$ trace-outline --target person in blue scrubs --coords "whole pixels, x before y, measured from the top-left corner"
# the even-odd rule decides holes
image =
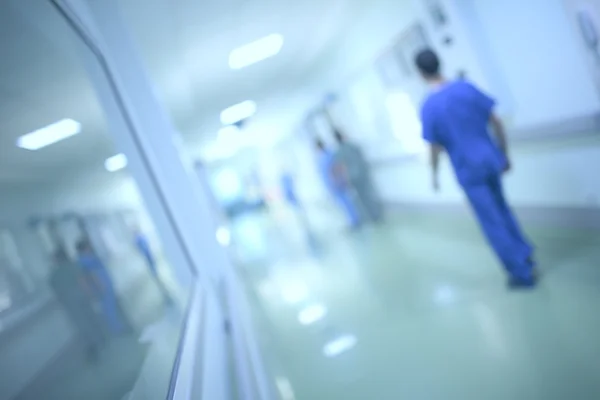
[[[296,193],[295,186],[294,178],[289,171],[284,171],[281,177],[281,186],[282,192],[285,198],[289,205],[293,207],[298,209],[301,205]]]
[[[98,353],[105,340],[104,331],[95,311],[94,310],[92,301],[86,292],[85,287],[82,283],[82,272],[78,265],[70,260],[65,250],[61,247],[55,251],[52,264],[49,274],[49,283],[59,304],[61,305],[67,316],[75,328],[77,333],[85,347],[89,361],[93,362],[97,361]]]
[[[121,310],[112,279],[104,264],[101,260],[95,253],[87,240],[82,240],[77,244],[78,258],[78,262],[80,266],[84,271],[87,284],[94,298],[99,302],[101,310],[110,331],[115,334],[125,333],[126,329]]]
[[[345,137],[340,131],[334,130],[334,136],[338,144],[338,149],[335,155],[336,162],[343,167],[344,175],[354,193],[355,200],[362,208],[363,214],[371,218],[372,221],[381,221],[383,212],[382,205],[377,195],[375,187],[372,180],[369,165],[360,147],[349,141]]]
[[[417,67],[426,81],[432,86],[432,91],[423,104],[421,112],[424,139],[430,143],[434,190],[439,190],[438,170],[440,153],[445,150],[449,156],[459,183],[463,188],[470,203],[489,242],[506,269],[509,278],[508,282],[510,287],[534,287],[536,282],[536,275],[534,270],[533,249],[525,237],[504,197],[501,179],[502,174],[509,171],[511,167],[508,152],[506,136],[501,122],[494,112],[495,101],[465,80],[446,81],[440,73],[440,62],[438,56],[428,48],[418,53],[415,60]],[[488,126],[493,128],[495,141],[488,130]]]
[[[318,154],[318,169],[325,186],[329,192],[339,204],[344,212],[351,228],[356,228],[360,226],[360,218],[356,207],[353,201],[350,187],[343,177],[343,173],[341,168],[336,162],[334,153],[326,148],[323,142],[319,138],[315,142]]]

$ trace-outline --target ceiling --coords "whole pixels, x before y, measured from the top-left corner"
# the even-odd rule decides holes
[[[368,4],[362,1],[225,0],[215,1],[185,0],[120,0],[123,16],[146,64],[160,100],[166,105],[190,152],[197,156],[215,139],[221,110],[242,100],[253,99],[258,103],[258,112],[242,134],[255,143],[268,142],[292,130],[323,90],[314,79],[320,65]],[[41,4],[38,0],[7,0],[0,5],[0,47],[3,54],[0,75],[0,184],[31,184],[59,179],[67,174],[87,169],[102,169],[104,159],[116,153],[109,136],[102,112],[73,45],[75,38],[61,23],[60,16],[30,12]],[[278,56],[241,70],[231,71],[227,65],[230,50],[271,33],[282,33],[285,39],[284,47]],[[15,147],[17,137],[63,118],[72,118],[82,123],[83,133],[35,152]]]

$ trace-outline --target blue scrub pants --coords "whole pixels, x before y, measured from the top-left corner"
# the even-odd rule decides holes
[[[112,333],[117,334],[122,333],[126,328],[121,315],[121,311],[112,280],[107,271],[101,269],[97,269],[92,272],[94,275],[96,280],[101,286],[101,290],[99,294],[100,305],[106,321],[109,328]]]
[[[336,200],[342,208],[351,226],[354,227],[360,225],[360,219],[358,211],[353,201],[351,194],[349,190],[341,190],[339,191],[335,191],[333,194]]]
[[[533,249],[524,236],[503,195],[502,185],[500,176],[494,175],[479,184],[464,185],[464,189],[482,228],[489,242],[502,262],[508,273],[514,278],[529,282],[532,278],[532,266],[531,260]]]

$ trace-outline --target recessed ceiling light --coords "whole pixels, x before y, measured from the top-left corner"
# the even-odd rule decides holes
[[[250,100],[246,100],[246,101],[236,104],[222,111],[220,115],[221,122],[225,125],[232,125],[250,117],[256,113],[257,107],[256,103]]]
[[[323,305],[319,304],[314,304],[316,305],[311,305],[301,310],[298,317],[299,322],[303,325],[310,325],[322,319],[327,313],[327,309]]]
[[[229,57],[229,65],[231,69],[240,69],[258,62],[271,57],[279,53],[283,45],[284,40],[282,34],[272,34],[245,45],[232,50]]]
[[[114,172],[124,168],[127,166],[127,159],[125,155],[121,153],[116,155],[115,155],[105,160],[105,166],[106,170],[110,172]]]
[[[17,146],[29,150],[37,150],[55,143],[77,134],[81,132],[81,124],[75,120],[69,119],[64,119],[45,127],[19,137],[17,141]]]

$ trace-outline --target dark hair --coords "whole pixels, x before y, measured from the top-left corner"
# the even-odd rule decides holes
[[[79,253],[88,251],[91,247],[89,243],[86,239],[81,239],[77,242],[76,247],[76,248]]]
[[[415,63],[419,71],[426,77],[432,77],[436,76],[440,74],[440,62],[439,58],[435,52],[428,48],[422,50],[418,52],[415,58]]]

